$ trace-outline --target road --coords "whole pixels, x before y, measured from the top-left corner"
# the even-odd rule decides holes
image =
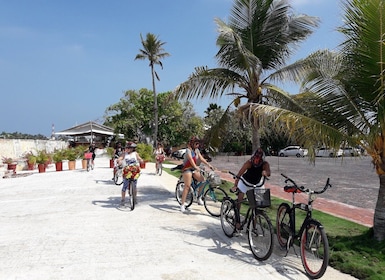
[[[314,164],[310,162],[308,158],[283,157],[267,156],[266,159],[270,164],[272,174],[268,183],[274,185],[283,186],[284,182],[283,177],[279,174],[283,173],[295,180],[298,184],[314,188],[322,188],[325,184],[328,177],[330,177],[333,189],[322,194],[322,198],[333,200],[350,205],[374,210],[377,199],[379,187],[379,179],[373,167],[370,157],[364,157],[360,158],[356,157],[334,158],[317,158]],[[212,164],[219,170],[228,170],[237,172],[245,161],[250,158],[248,156],[218,156],[213,158]]]

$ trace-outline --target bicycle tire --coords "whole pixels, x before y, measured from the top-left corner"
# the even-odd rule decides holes
[[[135,185],[133,181],[131,180],[129,180],[129,197],[131,210],[134,210],[135,206],[135,192],[134,187],[135,189],[134,185]]]
[[[158,171],[157,173],[160,177],[162,174],[162,163],[158,163]]]
[[[236,230],[236,212],[235,205],[234,201],[230,198],[226,198],[222,201],[221,208],[221,216],[220,214],[221,225],[222,229],[226,236],[232,238]]]
[[[90,161],[91,160],[87,159],[87,172],[89,172],[90,168]]]
[[[276,224],[277,238],[279,245],[283,248],[287,249],[288,247],[288,242],[290,238],[290,236],[292,236],[291,224],[290,215],[289,216],[290,211],[290,207],[287,203],[283,203],[279,205],[277,212]]]
[[[324,274],[327,268],[329,261],[329,246],[327,237],[325,231],[323,227],[319,222],[314,220],[310,220],[307,224],[304,230],[301,235],[300,244],[301,260],[306,273],[311,279],[317,279],[321,278]]]
[[[114,183],[117,185],[121,185],[123,182],[123,170],[119,168],[115,173],[114,176]]]
[[[175,193],[176,200],[177,200],[180,205],[181,205],[181,202],[183,190],[185,185],[184,182],[178,182],[176,186]],[[189,205],[190,207],[193,202],[193,193],[191,187],[186,197],[185,204],[186,209]]]
[[[209,214],[215,217],[219,217],[221,214],[221,208],[222,202],[225,197],[227,197],[227,194],[222,188],[218,187],[213,187],[209,186],[209,187],[205,192],[203,198],[203,200],[205,208]]]
[[[264,211],[255,209],[248,222],[247,230],[248,234],[249,247],[255,258],[260,261],[264,261],[268,259],[271,255],[273,251],[274,243],[273,239],[274,233],[273,227],[270,219]]]

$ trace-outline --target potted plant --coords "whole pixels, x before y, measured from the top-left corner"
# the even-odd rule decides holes
[[[8,170],[12,170],[14,174],[15,172],[16,174],[17,161],[9,157],[3,157],[2,161],[3,161],[4,164],[7,164],[7,168]]]
[[[69,148],[65,151],[65,155],[68,160],[68,169],[70,170],[74,170],[76,167],[76,159],[78,158],[78,154],[75,148]]]
[[[112,147],[107,147],[107,149],[106,150],[108,155],[110,159],[110,168],[113,168],[114,166],[114,161],[115,149]]]
[[[28,152],[25,156],[26,161],[28,168],[28,170],[34,170],[36,162],[36,157],[32,152]]]
[[[46,150],[41,150],[37,152],[36,158],[36,162],[38,165],[38,169],[39,173],[42,173],[46,171],[46,165],[49,159],[49,156]]]
[[[87,159],[85,157],[85,152],[89,151],[88,150],[88,147],[87,147],[83,145],[79,145],[81,146],[77,146],[76,149],[78,155],[79,156],[77,157],[82,159],[82,169],[87,169]]]
[[[152,146],[147,144],[141,143],[137,145],[137,149],[136,149],[141,158],[143,159],[144,163],[141,163],[141,168],[145,168],[145,163],[151,161],[152,157],[152,150],[153,152]]]
[[[63,170],[62,163],[66,156],[65,155],[65,151],[63,150],[55,150],[52,156],[52,158],[55,163],[55,164],[56,171],[61,171]]]

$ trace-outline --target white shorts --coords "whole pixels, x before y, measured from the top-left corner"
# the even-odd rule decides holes
[[[239,190],[243,193],[245,193],[249,190],[254,188],[255,187],[250,187],[248,186],[240,179],[238,182],[237,186]],[[263,185],[259,187],[257,188],[265,188],[265,186]]]

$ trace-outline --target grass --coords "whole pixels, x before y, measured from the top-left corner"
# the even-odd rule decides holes
[[[330,250],[330,258],[329,265],[342,272],[363,280],[376,280],[385,279],[385,241],[379,243],[373,239],[373,230],[371,228],[315,210],[313,210],[313,217],[323,224],[328,238]],[[272,197],[271,202],[271,207],[265,209],[272,221],[274,228],[276,223],[276,216],[277,208],[284,200]],[[303,220],[304,216],[302,211],[296,211],[297,226],[299,227]],[[234,185],[224,180],[221,186],[230,195],[229,189]],[[171,172],[169,169],[164,169],[173,176],[180,177],[180,171]],[[247,210],[247,207],[242,207],[244,214]]]

